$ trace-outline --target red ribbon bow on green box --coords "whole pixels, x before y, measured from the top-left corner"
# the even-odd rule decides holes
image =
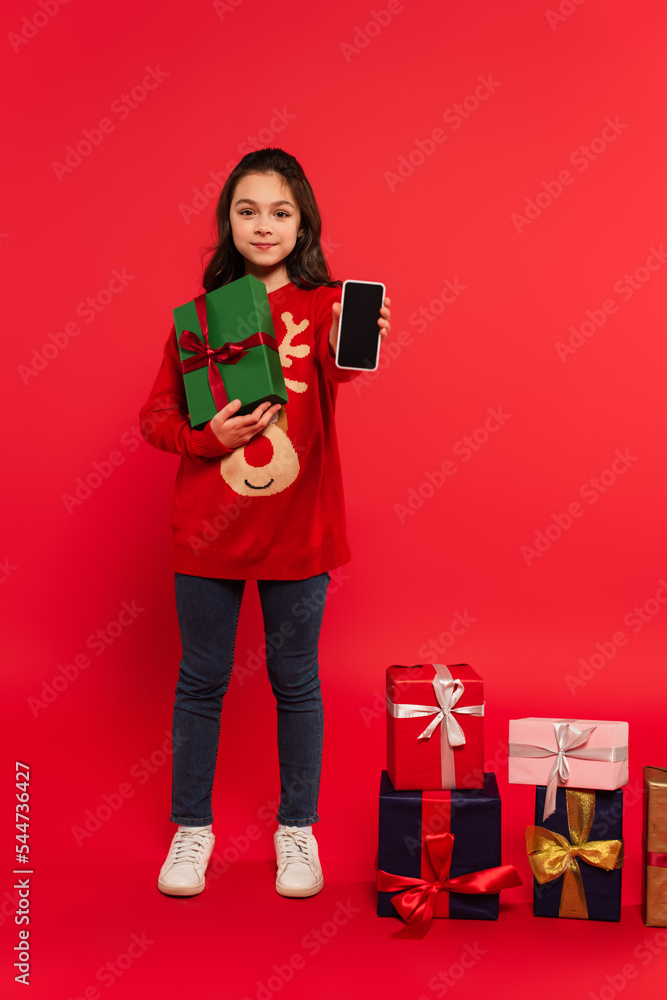
[[[223,380],[217,364],[235,364],[242,359],[249,350],[258,346],[266,346],[277,352],[276,338],[262,331],[253,334],[238,342],[227,342],[217,348],[212,348],[209,343],[205,299],[205,293],[194,299],[201,331],[201,339],[194,331],[183,330],[178,341],[183,349],[194,352],[192,357],[183,359],[181,363],[184,375],[208,365],[208,376],[209,384],[214,401],[218,410],[222,409],[229,402]]]

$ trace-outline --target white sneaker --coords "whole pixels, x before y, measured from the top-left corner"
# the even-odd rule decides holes
[[[306,833],[299,827],[286,827],[275,832],[274,843],[278,868],[276,882],[276,891],[283,896],[294,897],[307,897],[318,893],[323,885],[322,869],[319,862],[317,841],[312,833]]]
[[[201,893],[205,887],[205,873],[215,842],[215,837],[210,829],[184,829],[175,833],[166,859],[161,869],[158,881],[158,889],[165,894],[177,896],[187,896]]]

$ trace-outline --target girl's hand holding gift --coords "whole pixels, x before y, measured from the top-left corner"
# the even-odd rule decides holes
[[[339,323],[342,307],[341,303],[334,303],[332,307],[333,316],[333,320],[329,335],[329,342],[332,354],[335,358],[337,349],[338,337]],[[383,305],[380,310],[381,318],[377,320],[380,328],[380,342],[384,340],[391,328],[390,323],[390,299],[386,296],[383,301]]]
[[[218,439],[228,448],[233,450],[246,444],[258,433],[262,431],[280,409],[282,404],[278,403],[272,405],[266,401],[261,403],[252,413],[237,417],[233,416],[241,405],[241,400],[236,399],[229,402],[224,408],[217,412],[210,422],[211,428]]]
[[[252,413],[239,417],[234,416],[241,404],[239,399],[231,401],[210,420],[211,428],[220,442],[232,450],[243,446],[264,429],[281,408],[281,404],[271,405],[265,402],[260,404]],[[378,321],[380,341],[384,340],[390,330],[390,299],[385,296]],[[342,307],[340,303],[334,303],[332,307],[333,320],[329,335],[329,342],[334,358],[336,353],[340,315]]]

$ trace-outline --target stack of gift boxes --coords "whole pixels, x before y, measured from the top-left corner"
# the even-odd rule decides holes
[[[468,664],[393,666],[387,669],[387,770],[382,773],[380,792],[378,869],[378,915],[402,917],[407,923],[398,936],[423,937],[434,917],[497,919],[501,889],[522,884],[513,866],[501,864],[501,802],[494,773],[484,773],[483,723],[484,703],[482,679]]]
[[[501,864],[501,802],[494,773],[484,773],[484,703],[482,679],[468,664],[389,666],[386,676],[387,730],[387,770],[382,772],[380,791],[378,869],[378,915],[402,917],[406,924],[397,937],[423,937],[434,917],[498,919],[499,891],[522,883],[514,867]],[[628,783],[628,726],[627,722],[571,719],[524,718],[509,722],[509,782],[535,785],[535,823],[526,829],[526,850],[534,878],[533,907],[536,916],[615,921],[620,919],[622,865],[624,860],[622,787]],[[645,925],[667,927],[667,769],[644,767],[643,916]]]
[[[623,786],[628,783],[628,726],[627,722],[571,719],[525,718],[509,722],[509,782],[536,785],[535,824],[526,830],[526,847],[534,879],[534,914],[544,916],[616,921],[620,919],[622,869],[624,858],[622,829],[623,813]]]

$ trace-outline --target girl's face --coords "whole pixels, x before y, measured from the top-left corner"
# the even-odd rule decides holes
[[[300,229],[301,213],[288,185],[280,175],[274,173],[266,174],[247,174],[238,181],[231,198],[230,221],[233,241],[235,246],[245,259],[245,274],[253,274],[262,280],[270,277],[272,285],[279,279],[289,280],[283,262],[295,246]]]

